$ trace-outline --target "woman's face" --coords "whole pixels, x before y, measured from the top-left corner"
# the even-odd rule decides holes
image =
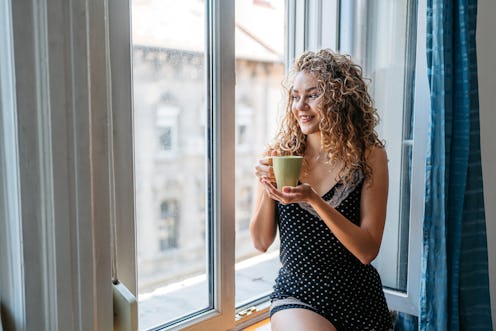
[[[301,129],[303,134],[308,135],[314,133],[319,132],[319,125],[321,117],[320,113],[318,109],[320,96],[318,89],[318,80],[312,75],[305,72],[300,72],[295,76],[293,88],[291,93],[292,107],[292,111]]]

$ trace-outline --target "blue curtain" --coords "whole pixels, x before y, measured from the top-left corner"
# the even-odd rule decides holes
[[[487,246],[481,165],[476,48],[475,39],[477,8],[477,0],[427,0],[427,61],[431,103],[430,143],[426,160],[426,199],[423,235],[422,270],[420,310],[418,329],[427,331],[492,330],[489,289]]]
[[[426,198],[423,231],[423,241],[420,310],[419,318],[399,313],[395,330],[449,331],[492,330],[489,288],[487,245],[481,164],[476,49],[475,39],[477,8],[477,0],[427,0],[427,62],[431,104],[430,139],[426,161]]]

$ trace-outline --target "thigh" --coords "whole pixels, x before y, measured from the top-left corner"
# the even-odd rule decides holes
[[[310,310],[301,308],[291,308],[289,309],[285,309],[278,311],[271,316],[271,331],[287,331],[289,330],[294,331],[336,331],[336,328],[324,317]]]

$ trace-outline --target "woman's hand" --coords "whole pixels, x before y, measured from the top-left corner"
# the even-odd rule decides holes
[[[262,183],[269,197],[283,204],[287,204],[300,202],[304,202],[309,203],[314,199],[318,198],[318,196],[314,189],[308,184],[304,183],[295,187],[287,186],[283,187],[281,191],[277,190],[277,189],[273,182],[271,182],[265,179],[262,179]]]
[[[255,164],[254,169],[255,174],[260,182],[262,183],[263,179],[271,183],[275,183],[275,177],[272,166],[272,159],[269,155],[258,160],[259,161]]]

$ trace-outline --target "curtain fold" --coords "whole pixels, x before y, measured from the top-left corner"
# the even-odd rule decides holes
[[[492,330],[490,310],[487,247],[481,164],[476,51],[475,38],[477,7],[477,0],[427,0],[427,61],[431,103],[430,142],[426,159],[426,196],[423,239],[422,266],[419,330],[439,331],[444,330]]]
[[[425,213],[423,227],[421,290],[419,301],[420,313],[418,317],[399,313],[394,330],[452,331],[492,330],[489,284],[486,226],[484,206],[480,143],[480,132],[475,34],[476,30],[477,0],[427,0],[426,50],[431,109],[428,150],[426,161]]]

